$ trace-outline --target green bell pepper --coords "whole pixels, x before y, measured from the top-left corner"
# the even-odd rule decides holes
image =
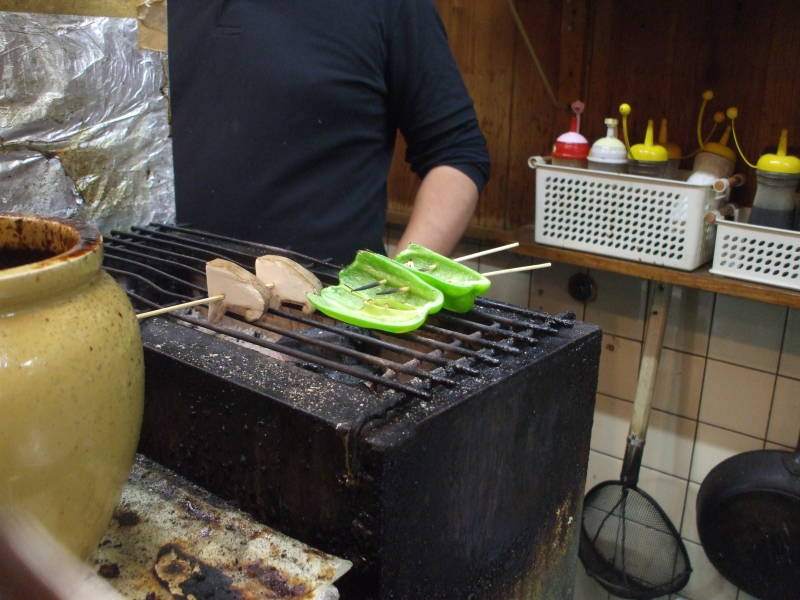
[[[369,251],[363,250],[358,252],[353,263],[339,273],[339,285],[325,287],[317,294],[311,293],[307,295],[310,302],[324,314],[344,322],[362,327],[396,333],[410,331],[424,324],[427,315],[440,311],[444,299],[441,291],[425,282],[413,272],[402,265],[382,255]],[[359,292],[353,292],[355,288],[384,279],[387,283]],[[384,295],[380,292],[399,288],[404,290]]]
[[[407,248],[396,255],[395,260],[411,269],[425,281],[443,292],[444,296],[443,307],[449,310],[461,313],[469,311],[473,307],[475,297],[484,293],[491,287],[491,281],[486,277],[464,265],[417,244],[411,243]]]

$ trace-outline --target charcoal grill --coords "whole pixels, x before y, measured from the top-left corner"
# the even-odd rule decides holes
[[[598,327],[575,321],[572,313],[553,315],[478,298],[475,308],[465,315],[440,311],[418,330],[404,334],[377,333],[345,325],[317,313],[306,315],[290,306],[272,309],[254,324],[227,317],[218,325],[208,324],[201,309],[182,310],[142,321],[146,363],[146,404],[140,451],[246,510],[264,522],[297,539],[353,561],[354,569],[337,584],[345,599],[446,599],[571,598],[601,338]],[[220,256],[253,271],[254,258],[267,253],[288,256],[316,274],[324,284],[335,284],[340,266],[329,261],[181,226],[154,224],[108,235],[105,242],[105,267],[124,286],[138,312],[205,297],[204,262]]]

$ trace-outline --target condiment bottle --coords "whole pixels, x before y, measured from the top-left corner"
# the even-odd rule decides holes
[[[693,165],[693,173],[687,178],[688,183],[711,185],[717,180],[731,177],[735,167],[736,156],[732,149],[727,146],[731,130],[729,125],[722,135],[719,142],[709,142],[703,145],[702,149],[695,158]]]
[[[666,172],[666,176],[673,179],[677,178],[682,154],[681,148],[676,143],[668,141],[668,122],[666,118],[661,118],[658,140],[659,145],[663,146],[667,150],[668,160],[668,164]]]
[[[795,210],[795,191],[800,180],[800,158],[787,154],[787,129],[782,129],[780,135],[778,146],[775,154],[768,153],[761,156],[756,165],[757,187],[749,223],[784,229],[790,229],[794,226]]]
[[[573,116],[570,121],[570,130],[564,133],[558,137],[552,151],[552,165],[586,168],[589,145],[587,139],[578,132],[578,116]]]
[[[630,150],[631,159],[628,167],[629,173],[639,175],[662,178],[666,176],[668,164],[668,154],[666,148],[660,145],[653,143],[653,120],[648,120],[644,143],[633,145]]]
[[[615,118],[607,118],[603,121],[607,128],[606,137],[600,138],[592,144],[588,157],[588,165],[590,169],[610,172],[623,173],[627,171],[627,150],[624,144],[618,137],[617,132],[618,120]]]

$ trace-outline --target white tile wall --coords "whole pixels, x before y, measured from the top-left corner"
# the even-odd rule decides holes
[[[786,308],[745,299],[718,294],[714,311],[708,357],[717,359],[764,371],[776,372],[785,322]]]
[[[800,380],[783,377],[777,377],[775,391],[767,436],[767,440],[789,447],[795,447],[798,442],[798,435],[800,435]]]
[[[623,458],[632,410],[632,403],[601,394],[597,394],[591,442],[591,449],[618,458]]]
[[[635,341],[612,335],[603,335],[598,386],[598,392],[615,397],[632,401],[635,397],[636,385],[641,349],[641,342]]]
[[[669,414],[652,409],[643,458],[643,465],[686,480],[690,473],[692,453],[697,425],[696,421]]]
[[[790,309],[784,338],[779,373],[783,375],[800,379],[800,309]]]
[[[793,452],[796,448],[796,446],[787,446],[767,441],[763,449],[770,450],[777,450]]]
[[[650,495],[668,516],[677,530],[680,526],[686,493],[687,481],[643,466],[640,471],[639,478],[639,487]]]
[[[763,438],[766,434],[775,375],[713,360],[708,360],[706,370],[700,416],[701,421],[720,427]]]
[[[606,333],[612,334],[637,340],[642,340],[647,296],[647,282],[637,278],[604,271],[591,270],[589,274],[595,281],[597,285],[597,295],[596,300],[586,303],[585,320],[601,326]]]
[[[592,578],[588,575],[582,565],[579,563],[575,591],[574,600],[607,600],[609,596],[608,592],[603,588]]]
[[[677,286],[673,286],[664,343],[665,347],[699,355],[705,355],[707,351],[714,304],[714,294],[708,292]]]
[[[752,450],[762,449],[763,441],[749,436],[700,423],[698,427],[696,440],[694,448],[690,477],[691,481],[701,483],[710,470],[720,462],[733,455]]]
[[[699,544],[700,540],[696,521],[697,517],[696,506],[697,496],[701,485],[690,481],[688,485],[682,525],[680,530],[681,536],[685,539]]]
[[[554,263],[551,268],[533,272],[532,276],[531,295],[529,307],[533,309],[548,312],[554,314],[569,310],[575,313],[579,319],[584,320],[584,304],[575,300],[569,295],[567,283],[573,274],[586,270],[570,265]]]
[[[688,541],[684,541],[693,569],[688,585],[680,593],[689,600],[737,600],[737,588],[718,573],[708,559],[701,545]]]
[[[654,407],[671,413],[694,419],[698,417],[706,362],[704,357],[672,350],[665,347],[662,351],[657,374],[656,387],[653,400]]]
[[[586,491],[603,482],[608,481],[619,481],[622,464],[622,459],[609,456],[596,451],[590,451],[589,462],[587,472]]]

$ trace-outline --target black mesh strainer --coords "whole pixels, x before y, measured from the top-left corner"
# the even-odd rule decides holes
[[[634,406],[620,481],[606,481],[591,489],[584,500],[579,556],[588,574],[614,595],[623,598],[650,599],[676,592],[687,584],[691,571],[690,561],[679,534],[667,515],[654,499],[637,486],[655,380],[664,332],[671,290],[671,286],[659,285],[654,292],[640,369]]]

